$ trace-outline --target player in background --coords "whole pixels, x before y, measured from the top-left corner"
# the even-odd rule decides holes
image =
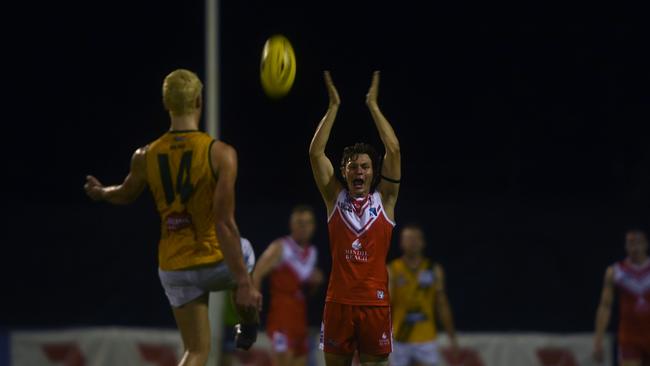
[[[350,365],[354,352],[358,350],[361,365],[387,365],[392,346],[391,326],[386,261],[394,225],[394,210],[398,195],[401,175],[400,146],[393,129],[380,110],[377,100],[380,72],[375,72],[366,98],[366,102],[385,149],[383,165],[371,145],[360,143],[345,148],[339,168],[345,184],[336,179],[334,167],[324,152],[340,105],[340,99],[329,72],[325,72],[325,82],[329,96],[329,106],[315,133],[310,146],[309,154],[314,178],[327,208],[330,245],[332,264],[321,328],[321,348],[325,353],[325,361],[328,366]]]
[[[407,366],[411,365],[426,366],[431,366],[439,364],[439,355],[437,341],[437,319],[441,322],[448,334],[453,355],[458,355],[458,346],[451,308],[445,290],[445,274],[441,265],[432,261],[424,256],[424,248],[426,244],[424,233],[421,227],[414,224],[410,224],[403,227],[400,233],[400,245],[403,255],[390,263],[388,267],[390,284],[392,318],[393,322],[394,348],[390,358],[390,366]]]
[[[105,186],[92,176],[88,176],[84,189],[92,199],[117,204],[130,204],[149,186],[161,218],[161,237],[158,248],[159,276],[173,310],[185,349],[180,365],[205,365],[210,347],[210,335],[208,317],[208,292],[235,287],[235,302],[245,323],[237,344],[242,348],[249,348],[256,339],[257,316],[263,298],[253,285],[249,274],[254,265],[254,254],[249,242],[241,239],[234,216],[235,204],[235,184],[237,173],[237,156],[234,148],[198,130],[202,104],[202,83],[195,74],[181,68],[167,75],[163,84],[163,102],[171,120],[170,130],[152,143],[136,150],[132,157],[130,171],[121,185]]]
[[[650,366],[650,260],[648,256],[648,239],[646,233],[641,230],[629,230],[625,236],[625,249],[627,254],[626,258],[610,266],[606,269],[600,303],[597,310],[594,343],[594,357],[598,362],[603,362],[603,336],[610,322],[611,310],[615,295],[618,294],[620,312],[619,317],[618,340],[620,366]]]
[[[307,359],[309,343],[307,317],[307,306],[305,290],[313,290],[323,282],[323,275],[317,267],[317,249],[311,242],[315,229],[315,215],[311,207],[304,205],[299,205],[293,208],[289,221],[290,235],[274,240],[261,256],[257,264],[253,279],[255,287],[260,289],[264,278],[269,277],[270,287],[270,306],[267,318],[266,330],[272,343],[272,358],[274,366],[299,366],[307,364]]]
[[[223,317],[223,328],[221,347],[218,364],[220,366],[231,366],[235,363],[233,361],[237,350],[235,337],[236,333],[236,327],[241,321],[238,315],[233,299],[233,295],[229,289],[227,294],[224,299],[222,315]]]

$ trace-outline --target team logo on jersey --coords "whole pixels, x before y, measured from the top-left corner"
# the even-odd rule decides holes
[[[377,290],[377,298],[381,300],[383,300],[385,298],[385,294],[383,290]]]
[[[426,288],[431,287],[435,279],[434,272],[430,270],[423,270],[419,272],[418,277],[418,283],[421,288]]]
[[[352,249],[345,250],[345,255],[346,259],[350,262],[368,262],[368,252],[364,250],[362,245],[359,239],[357,237],[351,245]]]

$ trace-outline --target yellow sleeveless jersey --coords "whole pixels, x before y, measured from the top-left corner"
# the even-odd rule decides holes
[[[217,179],[211,166],[210,151],[214,140],[208,135],[199,131],[170,131],[149,145],[146,154],[147,183],[153,195],[161,220],[161,237],[159,245],[159,267],[164,270],[175,270],[217,262],[224,258],[218,244],[212,208],[213,197]]]
[[[437,336],[436,321],[434,309],[436,298],[436,279],[432,263],[427,259],[422,260],[416,271],[409,268],[403,260],[400,258],[392,261],[389,265],[391,280],[391,287],[390,291],[393,331],[393,336],[397,342],[426,342],[435,340]]]

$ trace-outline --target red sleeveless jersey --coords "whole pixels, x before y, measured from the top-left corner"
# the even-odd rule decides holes
[[[306,302],[303,290],[303,284],[312,274],[315,268],[317,260],[317,252],[313,244],[303,248],[289,236],[280,239],[283,248],[281,261],[272,271],[270,277],[270,307],[267,319],[267,330],[290,329],[297,331],[306,331],[307,325],[307,315]]]
[[[332,260],[332,268],[329,281],[326,301],[351,305],[389,306],[388,277],[386,266],[386,260],[391,240],[394,223],[387,217],[382,204],[381,195],[377,192],[372,193],[362,200],[353,198],[349,195],[347,190],[342,190],[337,198],[335,206],[328,220],[328,227]]]
[[[650,259],[644,265],[634,265],[628,260],[624,260],[614,264],[614,280],[618,290],[619,298],[620,317],[619,324],[619,340],[622,343],[633,342],[648,342],[650,339]]]

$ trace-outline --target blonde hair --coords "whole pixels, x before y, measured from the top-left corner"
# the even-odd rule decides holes
[[[198,108],[197,99],[201,96],[203,85],[196,74],[186,69],[177,69],[166,76],[163,83],[163,102],[166,109],[173,115],[177,116],[190,114]]]

